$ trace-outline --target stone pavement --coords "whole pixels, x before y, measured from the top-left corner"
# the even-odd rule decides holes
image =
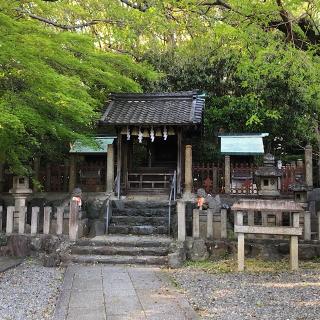
[[[61,294],[58,301],[53,320],[136,320],[144,319],[149,320],[177,320],[198,319],[198,316],[185,299],[171,284],[168,278],[159,268],[151,267],[112,266],[106,265],[69,265],[66,271],[65,277]]]
[[[0,273],[5,271],[9,269],[17,266],[23,262],[21,261],[25,260],[22,258],[12,257],[8,257],[0,256]]]

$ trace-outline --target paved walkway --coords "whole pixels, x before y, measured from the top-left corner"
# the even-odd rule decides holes
[[[63,287],[55,312],[54,320],[122,320],[138,320],[142,319],[151,320],[171,320],[198,319],[197,315],[182,295],[173,288],[166,277],[159,268],[147,267],[110,266],[100,265],[92,266],[74,265],[70,265],[66,271]]]

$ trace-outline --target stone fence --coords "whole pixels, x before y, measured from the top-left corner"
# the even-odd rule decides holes
[[[45,206],[43,209],[43,216],[40,218],[40,207],[32,207],[31,212],[31,223],[27,225],[27,207],[23,206],[16,210],[14,206],[8,206],[6,209],[6,223],[5,230],[3,230],[3,217],[4,211],[2,206],[0,206],[0,232],[4,231],[8,235],[17,233],[20,234],[29,234],[33,236],[40,234],[68,235],[71,241],[74,241],[84,234],[87,223],[87,219],[83,219],[81,215],[81,209],[79,206],[77,201],[71,200],[69,207],[69,212],[65,214],[63,207],[57,207],[53,215],[53,207]]]

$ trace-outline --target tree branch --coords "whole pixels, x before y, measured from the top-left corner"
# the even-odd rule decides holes
[[[124,22],[119,20],[105,19],[94,19],[90,21],[79,24],[73,25],[68,25],[60,24],[54,21],[31,13],[25,10],[18,8],[15,10],[18,12],[26,15],[33,19],[37,20],[49,25],[65,30],[75,30],[81,28],[87,27],[98,24],[98,23],[115,24],[119,26],[123,26]]]
[[[142,4],[139,4],[135,2],[133,2],[129,0],[118,0],[122,3],[134,9],[136,9],[142,12],[146,12],[149,8],[149,7],[146,3]]]

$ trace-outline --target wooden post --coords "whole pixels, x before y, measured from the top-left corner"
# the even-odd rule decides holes
[[[106,191],[110,193],[113,192],[114,174],[114,149],[113,144],[109,144],[107,148],[107,159],[106,178]]]
[[[43,233],[45,234],[49,234],[50,232],[51,215],[52,209],[51,207],[44,207],[44,212],[43,229]]]
[[[69,175],[69,192],[72,192],[74,189],[76,185],[76,155],[72,154],[70,154],[70,158]]]
[[[0,233],[2,231],[3,225],[3,206],[0,206]]]
[[[20,234],[24,234],[25,232],[26,216],[27,207],[24,206],[19,208],[19,216],[18,233]]]
[[[186,205],[184,201],[182,200],[177,200],[177,210],[178,228],[178,241],[185,241],[186,237],[186,226],[185,213]]]
[[[124,187],[125,192],[127,191],[127,187],[128,167],[128,144],[125,142],[124,141],[122,148],[122,179]]]
[[[39,213],[40,209],[39,207],[32,207],[31,225],[31,235],[36,235],[38,232],[39,217]]]
[[[121,171],[122,155],[121,157],[122,149],[122,137],[119,129],[117,140],[117,184],[116,189],[117,193],[117,197],[120,198],[121,184]]]
[[[70,202],[69,221],[69,237],[71,241],[75,241],[78,239],[79,219],[79,207],[77,201],[73,200]]]
[[[214,234],[213,233],[213,210],[211,209],[207,209],[207,238],[209,239],[213,239]]]
[[[291,270],[297,270],[298,268],[298,236],[290,236],[290,266]],[[298,228],[299,226],[299,214],[298,212],[294,212],[293,215],[293,225],[291,226]]]
[[[185,195],[190,196],[192,191],[193,184],[192,171],[192,145],[186,145],[185,148],[185,185],[184,194],[187,194]]]
[[[311,216],[310,211],[305,211],[304,214],[304,240],[311,240]]]
[[[63,218],[64,212],[62,211],[64,211],[62,207],[57,207],[57,225],[56,234],[58,235],[62,235],[63,233]]]
[[[227,237],[227,209],[223,208],[221,210],[221,239],[226,239]]]
[[[305,181],[308,188],[312,189],[313,187],[313,172],[312,153],[312,149],[311,145],[308,144],[305,148]]]
[[[193,209],[193,234],[192,234],[194,239],[198,239],[200,236],[200,210],[198,209]]]
[[[320,211],[318,211],[317,214],[318,228],[318,240],[320,240]]]
[[[177,194],[181,195],[181,176],[182,158],[182,132],[180,127],[177,132]]]
[[[225,193],[228,194],[229,194],[231,190],[230,191],[231,181],[231,170],[230,161],[230,157],[229,155],[225,155],[225,168],[224,173],[225,189]]]
[[[6,228],[6,234],[12,234],[13,232],[14,215],[15,207],[13,206],[9,206],[7,207],[7,211]]]
[[[238,271],[244,271],[244,257],[245,259],[244,252],[244,233],[238,233]],[[243,224],[243,212],[239,211],[237,213],[237,220],[236,225],[238,226],[242,226]]]

